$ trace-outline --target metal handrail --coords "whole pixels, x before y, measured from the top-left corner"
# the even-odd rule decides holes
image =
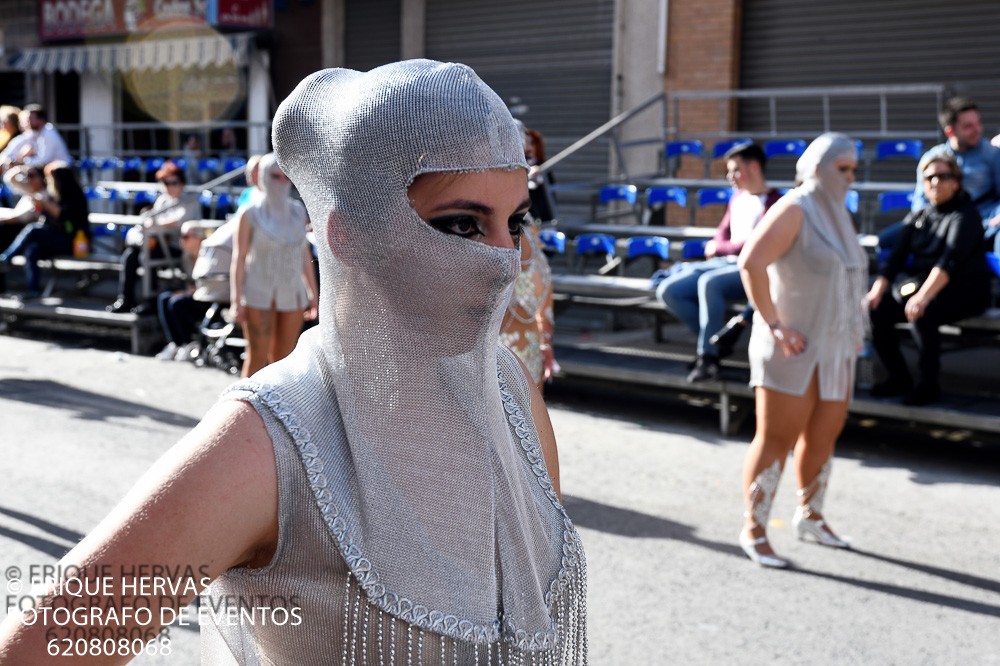
[[[659,102],[665,102],[665,93],[658,92],[636,106],[614,117],[591,132],[544,162],[538,168],[538,173],[544,173],[563,160],[591,143],[598,138],[608,133],[647,108]],[[616,137],[614,137],[616,150],[621,158],[621,146]],[[624,161],[620,159],[620,163],[624,166]]]
[[[729,131],[729,103],[735,100],[764,99],[769,100],[769,118],[770,132],[765,136],[778,137],[784,136],[777,129],[777,101],[782,98],[786,99],[815,97],[822,101],[823,117],[823,132],[831,131],[830,100],[837,97],[873,96],[878,98],[880,129],[876,132],[852,132],[852,136],[859,138],[896,137],[903,132],[891,132],[888,127],[888,96],[896,95],[932,94],[935,98],[935,111],[941,108],[947,88],[944,84],[928,83],[924,84],[904,84],[810,87],[791,87],[733,90],[681,91],[670,94],[673,126],[666,131],[666,136],[714,136],[720,138],[742,135],[738,132]],[[680,101],[718,100],[720,105],[720,132],[713,134],[699,134],[679,131]],[[923,132],[905,131],[906,136],[925,138],[938,137],[936,127],[933,131]]]

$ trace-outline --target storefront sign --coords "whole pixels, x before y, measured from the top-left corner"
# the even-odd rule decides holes
[[[232,27],[248,29],[271,28],[272,24],[271,0],[39,0],[39,34],[41,41],[46,41],[120,35],[157,29],[167,23],[178,22],[188,25],[200,23],[218,27]]]

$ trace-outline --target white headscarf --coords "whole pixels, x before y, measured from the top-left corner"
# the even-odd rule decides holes
[[[254,210],[259,228],[280,242],[291,244],[300,244],[306,233],[304,217],[300,208],[290,196],[291,184],[287,179],[272,178],[273,174],[282,172],[274,153],[268,153],[260,159],[258,170],[257,196],[252,197],[246,207]]]
[[[855,141],[843,134],[830,132],[820,135],[806,149],[796,164],[796,172],[803,182],[799,189],[802,194],[798,201],[808,222],[813,225],[818,234],[840,257],[846,272],[845,279],[834,281],[836,297],[840,301],[845,319],[839,324],[853,335],[856,344],[860,345],[868,330],[869,320],[864,307],[864,296],[867,289],[867,277],[868,257],[858,240],[856,231],[845,201],[850,185],[848,177],[837,169],[836,162],[842,160],[857,161],[857,147]]]

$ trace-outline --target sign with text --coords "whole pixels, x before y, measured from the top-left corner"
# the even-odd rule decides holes
[[[38,21],[40,41],[45,41],[114,36],[157,29],[171,23],[187,26],[194,24],[249,29],[272,28],[273,15],[270,0],[39,0],[38,7],[39,14]]]

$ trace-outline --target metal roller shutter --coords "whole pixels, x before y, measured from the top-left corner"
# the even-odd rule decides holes
[[[544,134],[547,155],[552,156],[609,119],[611,106],[612,56],[614,0],[552,0],[542,3],[532,0],[426,0],[426,54],[431,59],[468,63],[509,105],[514,100],[528,109],[519,116],[526,124]],[[608,172],[608,143],[599,141],[556,167],[556,175],[560,182],[605,180]]]
[[[379,65],[400,60],[400,0],[347,0],[345,7],[345,67],[362,71],[366,71]]]
[[[741,89],[795,86],[825,86],[936,83],[947,84],[953,93],[970,95],[979,103],[988,137],[1000,130],[1000,83],[996,65],[1000,60],[1000,41],[996,37],[996,27],[1000,22],[1000,3],[990,0],[955,3],[936,0],[838,0],[756,0],[744,2],[741,56]],[[936,129],[936,106],[924,95],[892,100],[889,105],[889,128],[903,132]],[[843,131],[878,129],[878,105],[870,100],[839,101],[830,114]],[[779,103],[779,125],[784,129],[815,129],[818,104]],[[740,105],[739,128],[745,131],[768,130],[767,104],[753,102]]]

